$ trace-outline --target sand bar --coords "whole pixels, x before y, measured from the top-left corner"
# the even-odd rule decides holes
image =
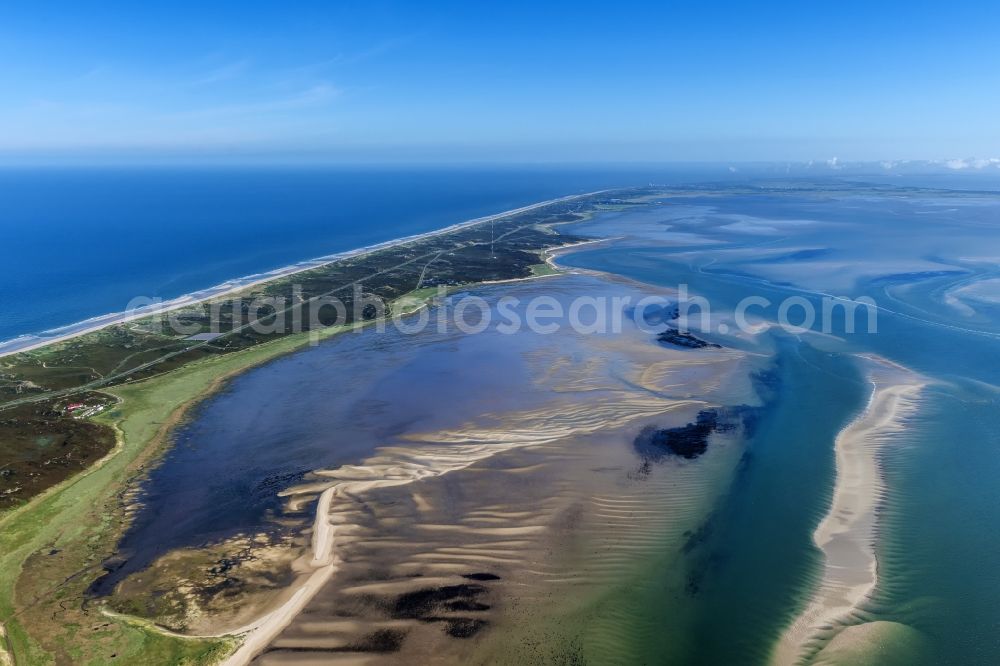
[[[916,411],[918,397],[925,383],[920,377],[902,368],[870,357],[869,377],[872,387],[868,402],[861,414],[841,431],[835,442],[836,478],[832,500],[828,511],[813,533],[813,541],[822,552],[824,563],[815,592],[803,611],[786,630],[772,654],[772,664],[794,664],[806,662],[831,637],[838,622],[845,619],[869,597],[878,582],[876,544],[878,524],[878,506],[885,489],[879,462],[880,454],[905,428],[906,419]]]

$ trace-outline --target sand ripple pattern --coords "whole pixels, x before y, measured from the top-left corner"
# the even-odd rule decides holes
[[[885,498],[886,489],[880,467],[880,457],[886,447],[897,445],[909,422],[919,410],[919,397],[926,383],[922,378],[904,369],[873,358],[869,359],[872,390],[866,409],[838,435],[835,446],[837,476],[830,509],[814,532],[813,541],[823,554],[824,562],[818,586],[805,609],[786,630],[772,654],[774,664],[809,664],[817,654],[845,625],[854,623],[864,604],[871,596],[878,581],[876,546],[878,535],[878,508]]]
[[[635,430],[652,420],[682,425],[707,404],[716,404],[723,377],[738,374],[746,355],[733,352],[674,351],[639,339],[591,338],[586,355],[564,341],[532,350],[524,359],[528,367],[541,369],[533,384],[548,397],[513,412],[477,415],[459,426],[407,434],[360,464],[315,472],[313,480],[285,493],[289,504],[301,505],[318,497],[310,558],[298,564],[305,580],[285,603],[260,622],[227,664],[260,663],[362,663],[374,657],[374,648],[406,635],[406,651],[378,649],[378,663],[417,663],[432,656],[440,661],[515,663],[533,655],[513,654],[488,640],[458,641],[447,633],[494,622],[565,638],[567,630],[531,620],[551,616],[540,609],[559,601],[594,594],[616,581],[626,585],[637,561],[676,549],[684,534],[704,517],[691,506],[710,505],[704,471],[695,465],[651,475],[638,488],[628,475],[637,464],[629,446]],[[637,617],[618,617],[629,604],[607,604],[587,618],[587,636],[570,636],[570,643],[590,654],[622,657],[623,646],[643,644],[654,628]],[[441,588],[475,595],[446,608],[438,606],[432,619],[412,617],[398,608],[406,595]],[[466,576],[484,573],[499,579],[473,583]],[[621,635],[624,626],[636,635]]]

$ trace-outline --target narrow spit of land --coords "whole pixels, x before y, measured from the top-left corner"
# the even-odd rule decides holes
[[[555,234],[551,225],[578,220],[595,206],[610,203],[603,192],[550,201],[356,253],[321,266],[260,283],[201,302],[170,305],[157,315],[135,318],[122,314],[124,320],[35,349],[0,357],[0,471],[0,511],[16,505],[92,463],[113,446],[113,434],[87,422],[86,417],[113,407],[113,401],[99,391],[119,384],[137,381],[174,370],[201,359],[237,352],[284,337],[367,321],[384,314],[357,297],[391,303],[408,294],[429,298],[437,288],[530,276],[545,248],[578,239]],[[278,305],[250,312],[246,304],[267,299]],[[345,308],[340,313],[324,303],[335,297]]]
[[[17,664],[56,661],[86,662],[163,656],[164,663],[194,659],[200,663],[215,661],[232,649],[232,639],[190,639],[171,636],[126,619],[93,614],[84,595],[128,523],[126,491],[165,447],[170,429],[190,407],[219,387],[226,378],[320,338],[402,312],[433,297],[439,289],[537,276],[546,250],[584,239],[556,232],[553,226],[578,221],[598,210],[630,205],[623,198],[649,193],[632,189],[618,193],[601,192],[562,198],[344,256],[324,265],[259,283],[198,303],[174,304],[169,317],[184,328],[183,335],[164,325],[160,315],[124,320],[37,348],[0,357],[0,542],[0,626],[5,636],[0,658]],[[283,315],[293,306],[250,313],[241,304],[266,297],[298,306],[301,323]],[[353,306],[359,292],[387,304],[384,312]],[[346,317],[321,306],[326,297],[336,297],[345,305]],[[198,333],[219,332],[212,339],[198,339]]]

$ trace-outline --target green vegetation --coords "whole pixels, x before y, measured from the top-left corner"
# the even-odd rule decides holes
[[[102,570],[101,563],[113,554],[114,546],[126,524],[126,502],[122,492],[159,453],[169,430],[197,398],[210,394],[213,388],[238,372],[342,331],[348,327],[333,327],[281,338],[235,353],[204,359],[168,373],[105,390],[120,403],[93,420],[117,432],[115,448],[93,467],[0,517],[0,618],[18,663],[105,663],[114,655],[124,663],[134,663],[139,654],[143,663],[210,663],[227,654],[234,644],[231,639],[196,640],[169,635],[148,623],[100,613],[96,603],[84,608],[85,591]]]
[[[111,433],[82,422],[80,416],[105,409],[99,390],[163,374],[202,360],[235,353],[306,331],[318,331],[394,314],[391,307],[401,296],[480,282],[528,277],[544,249],[575,238],[555,235],[550,226],[576,220],[595,202],[584,200],[554,204],[481,225],[468,227],[371,252],[251,287],[238,294],[175,310],[165,315],[120,324],[31,351],[0,358],[0,443],[0,505],[0,510],[18,505],[36,494],[83,469],[111,449]],[[212,334],[211,339],[198,339],[198,333]]]
[[[560,272],[547,262],[543,263],[537,264],[530,266],[531,274],[533,276],[546,276],[558,274]]]
[[[194,403],[236,373],[352,327],[375,321],[365,313],[334,325],[318,317],[321,325],[298,332],[287,326],[262,335],[251,324],[277,320],[274,310],[254,320],[230,308],[212,313],[222,320],[224,335],[211,341],[194,341],[156,329],[151,319],[123,324],[40,349],[0,359],[0,442],[16,436],[21,446],[0,448],[0,470],[11,470],[0,478],[0,541],[0,624],[6,635],[6,649],[0,633],[0,666],[11,653],[16,664],[99,663],[200,664],[217,662],[235,647],[236,638],[183,638],[140,619],[105,612],[100,602],[88,601],[86,594],[128,523],[128,490],[165,447],[168,431]],[[295,296],[308,307],[318,297],[336,293],[349,303],[357,283],[389,304],[386,315],[413,312],[446,289],[491,280],[520,278],[553,272],[539,257],[546,248],[577,239],[553,234],[548,225],[576,220],[593,202],[572,202],[496,221],[493,232],[482,225],[388,249],[258,286],[240,297]],[[188,324],[209,325],[204,304],[179,311],[174,316]],[[38,475],[34,470],[50,467],[54,445],[71,462],[54,474]],[[17,483],[30,476],[35,484]]]

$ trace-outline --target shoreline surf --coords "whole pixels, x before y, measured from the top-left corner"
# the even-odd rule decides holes
[[[217,285],[169,299],[155,305],[95,316],[82,321],[34,334],[28,334],[5,340],[0,340],[0,358],[37,349],[95,332],[111,326],[163,313],[236,293],[252,287],[348,259],[365,256],[375,252],[446,234],[557,204],[564,203],[612,191],[605,189],[555,198],[481,217],[468,220],[427,232],[402,237],[346,251],[305,260],[273,270],[231,279]]]

